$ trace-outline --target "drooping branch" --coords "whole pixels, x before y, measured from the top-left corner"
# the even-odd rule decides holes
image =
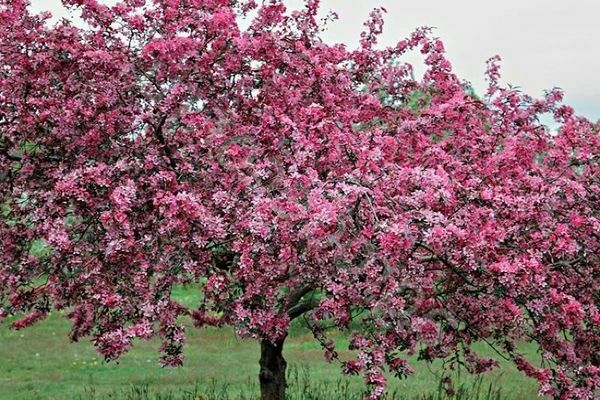
[[[448,268],[455,274],[461,278],[464,282],[471,286],[476,287],[480,287],[473,282],[469,277],[455,265],[446,258],[438,255],[432,247],[420,242],[416,242],[415,246],[422,248],[428,251],[431,255],[431,257],[427,257],[422,259],[422,261],[430,261],[428,262],[439,261]]]

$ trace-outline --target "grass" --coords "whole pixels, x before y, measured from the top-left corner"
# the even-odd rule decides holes
[[[53,313],[48,319],[22,331],[9,331],[7,323],[0,325],[0,361],[0,400],[84,399],[171,400],[186,399],[200,400],[256,399],[258,391],[257,381],[259,350],[257,342],[237,338],[231,329],[189,329],[184,368],[162,369],[157,362],[159,342],[155,341],[139,342],[117,363],[106,363],[95,352],[89,340],[71,344],[67,337],[69,322],[59,313]],[[308,333],[300,329],[293,329],[286,345],[285,355],[289,365],[290,400],[345,399],[360,399],[364,387],[360,377],[342,377],[338,365],[325,363],[319,346]],[[524,377],[507,362],[500,360],[500,368],[480,378],[462,375],[460,390],[464,399],[510,399],[527,400],[536,398],[537,387],[534,381]],[[412,360],[417,374],[405,380],[390,379],[390,399],[437,400],[444,397],[438,394],[440,363],[428,365]],[[197,293],[190,289],[179,289],[175,295],[189,305],[195,301]],[[492,352],[481,345],[479,349],[484,355],[493,356]],[[536,351],[532,348],[524,348],[525,353],[533,357]],[[340,336],[340,349],[348,344]]]
[[[228,385],[214,382],[207,386],[196,385],[193,389],[164,392],[153,390],[147,385],[133,386],[125,390],[117,390],[103,396],[98,396],[93,388],[89,390],[82,396],[78,396],[78,400],[93,400],[110,399],[133,400],[249,400],[257,399],[256,383],[252,382],[233,395]],[[329,399],[362,400],[364,394],[359,390],[353,388],[347,380],[339,378],[334,385],[314,380],[311,376],[308,368],[291,367],[288,374],[288,385],[287,400],[322,400]],[[394,389],[389,392],[386,399],[403,400],[501,400],[505,399],[500,390],[496,388],[492,382],[485,384],[481,377],[472,383],[460,385],[454,397],[450,399],[444,392],[441,385],[435,393],[415,395],[406,395],[402,390]]]

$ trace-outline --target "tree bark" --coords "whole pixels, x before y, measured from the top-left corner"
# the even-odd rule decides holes
[[[259,376],[261,395],[261,400],[285,400],[286,380],[286,362],[282,354],[284,339],[279,342],[274,344],[267,340],[262,340],[261,343],[260,369]]]

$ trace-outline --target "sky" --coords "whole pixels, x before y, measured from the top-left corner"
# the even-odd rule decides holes
[[[518,87],[531,95],[540,96],[544,90],[559,87],[565,91],[565,102],[573,106],[577,113],[596,121],[600,119],[600,23],[600,0],[504,0],[500,1],[478,0],[321,0],[323,13],[333,9],[340,18],[331,24],[321,37],[327,42],[342,42],[352,47],[356,46],[365,21],[373,8],[383,6],[387,11],[381,45],[392,45],[407,36],[416,28],[422,26],[435,27],[434,34],[443,40],[454,69],[461,78],[472,82],[477,92],[483,92],[485,88],[483,77],[486,59],[497,54],[502,57],[502,81]],[[49,10],[56,18],[68,16],[58,0],[30,0],[34,11]],[[302,7],[303,0],[284,0],[289,9]],[[108,5],[115,0],[103,0]]]

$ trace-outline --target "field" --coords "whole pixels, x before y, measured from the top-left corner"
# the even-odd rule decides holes
[[[117,364],[108,364],[96,354],[88,339],[78,343],[70,343],[67,336],[69,325],[65,318],[58,313],[54,313],[45,321],[22,331],[9,330],[6,323],[0,325],[0,360],[0,400],[61,399],[189,399],[256,398],[258,391],[256,380],[258,369],[258,346],[253,340],[242,340],[236,337],[231,329],[189,329],[185,366],[178,369],[163,369],[157,363],[158,341],[140,342]],[[294,328],[287,343],[286,358],[290,367],[290,394],[295,399],[318,399],[360,397],[362,383],[359,377],[342,378],[338,365],[326,363],[318,346],[311,335],[299,328]],[[466,388],[473,389],[480,385],[481,398],[494,397],[486,395],[489,389],[498,390],[501,399],[527,400],[536,398],[536,383],[524,377],[508,364],[500,360],[500,369],[487,375],[481,381],[461,374],[460,381]],[[391,397],[398,399],[421,399],[425,395],[438,393],[440,364],[427,365],[414,362],[417,373],[409,379],[401,381],[391,378]],[[193,304],[197,292],[192,289],[179,289],[175,295],[186,303]],[[530,357],[535,357],[534,348],[524,348]],[[482,353],[493,355],[482,345]]]

